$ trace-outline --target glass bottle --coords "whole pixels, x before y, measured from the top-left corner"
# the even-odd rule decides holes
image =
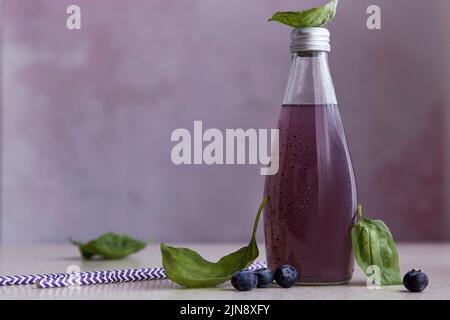
[[[288,82],[278,122],[279,136],[279,170],[277,174],[266,177],[265,194],[269,196],[269,202],[265,208],[264,219],[267,258],[269,267],[273,270],[283,264],[292,265],[299,271],[299,284],[344,284],[351,279],[353,271],[353,258],[351,246],[351,230],[357,206],[356,184],[353,169],[328,63],[328,53],[330,52],[329,31],[323,28],[300,28],[292,31],[291,40],[292,63]]]

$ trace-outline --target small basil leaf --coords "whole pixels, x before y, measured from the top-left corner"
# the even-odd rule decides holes
[[[321,27],[325,25],[329,22],[335,17],[338,3],[338,0],[333,0],[325,5],[317,8],[313,8],[305,11],[300,11],[296,12],[292,11],[280,12],[276,12],[268,21],[277,21],[281,23],[295,28],[312,27]]]
[[[257,212],[253,228],[251,239],[248,245],[230,254],[223,257],[215,263],[205,260],[199,253],[187,248],[178,248],[169,246],[163,243],[161,244],[162,262],[165,272],[169,279],[180,285],[190,288],[207,287],[213,287],[229,280],[234,272],[247,268],[258,256],[259,252],[256,240],[256,233],[258,224],[262,211],[268,200],[266,196],[261,203]]]
[[[371,220],[362,216],[362,207],[358,205],[358,223],[353,226],[352,233],[352,244],[353,250],[357,263],[363,272],[368,276],[368,266],[378,266],[380,270],[380,284],[385,286],[390,285],[397,285],[402,283],[402,278],[400,273],[399,258],[393,237],[389,229],[382,220]]]
[[[91,259],[95,256],[98,256],[104,259],[121,259],[127,256],[143,249],[146,245],[146,243],[132,238],[126,235],[117,234],[110,232],[104,234],[97,238],[86,243],[83,243],[79,241],[70,240],[71,243],[78,246],[81,254],[84,259]]]

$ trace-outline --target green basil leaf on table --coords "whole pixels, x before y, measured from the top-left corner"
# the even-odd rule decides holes
[[[321,27],[325,25],[329,22],[335,17],[338,3],[338,0],[333,0],[323,6],[303,11],[294,11],[276,12],[268,21],[276,21],[281,23],[295,28],[312,27]]]
[[[83,243],[79,241],[71,240],[69,241],[78,247],[83,258],[89,260],[96,256],[105,259],[122,259],[129,255],[139,251],[146,247],[146,243],[124,234],[118,234],[111,232],[104,234],[97,238],[86,243]]]
[[[367,272],[369,266],[378,266],[380,269],[380,284],[384,286],[402,284],[402,278],[400,272],[399,261],[399,257],[393,237],[389,229],[382,220],[372,220],[362,216],[362,207],[358,205],[357,213],[358,219],[358,223],[353,226],[352,233],[352,245],[357,264],[366,275],[369,276]]]
[[[233,273],[246,268],[258,257],[259,253],[258,247],[256,241],[256,233],[258,224],[262,211],[268,200],[266,196],[261,203],[257,212],[253,228],[251,239],[248,245],[230,254],[223,257],[215,263],[206,260],[199,254],[193,250],[186,248],[178,248],[169,246],[163,243],[161,245],[162,261],[165,272],[169,279],[182,286],[189,288],[213,287],[230,280]]]

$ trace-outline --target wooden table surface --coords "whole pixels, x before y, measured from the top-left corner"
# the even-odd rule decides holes
[[[402,274],[413,268],[422,268],[427,274],[431,283],[423,293],[409,293],[401,286],[384,287],[380,289],[369,289],[366,285],[365,277],[356,266],[352,281],[348,285],[336,286],[298,286],[288,289],[276,287],[265,289],[257,289],[247,292],[238,292],[228,283],[214,289],[183,289],[168,280],[157,280],[129,283],[48,289],[39,289],[32,285],[0,287],[0,299],[413,299],[450,299],[450,244],[398,244]],[[0,275],[64,272],[71,266],[78,266],[82,271],[125,268],[157,267],[161,265],[161,259],[158,245],[150,245],[143,251],[121,261],[80,261],[78,249],[70,245],[39,245],[35,246],[0,246]],[[242,246],[238,244],[181,244],[197,250],[207,259],[214,260]],[[261,244],[261,257],[257,260],[264,260],[264,250]]]

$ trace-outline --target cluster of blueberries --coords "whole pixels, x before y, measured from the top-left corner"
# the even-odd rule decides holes
[[[296,269],[289,265],[282,265],[276,269],[274,273],[267,268],[256,271],[251,271],[245,270],[234,273],[231,280],[232,285],[239,291],[248,291],[254,289],[255,287],[264,288],[271,286],[274,280],[280,286],[284,288],[288,288],[294,285],[298,279],[298,273]],[[420,270],[417,271],[413,269],[404,275],[403,282],[405,288],[412,292],[421,292],[428,286],[428,278],[426,274]]]
[[[289,265],[282,265],[276,269],[274,273],[270,270],[266,268],[255,271],[251,271],[245,270],[234,273],[231,279],[231,283],[237,290],[242,291],[248,291],[254,289],[255,287],[262,288],[266,288],[272,285],[274,280],[280,286],[284,288],[288,288],[292,286],[296,283],[298,278],[298,274],[297,270],[293,267]]]

